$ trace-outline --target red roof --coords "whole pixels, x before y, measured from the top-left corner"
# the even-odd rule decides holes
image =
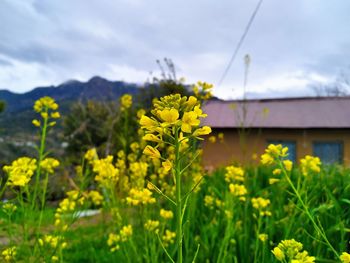
[[[311,98],[297,98],[269,99],[238,101],[232,101],[212,100],[207,102],[203,107],[203,111],[208,114],[207,118],[203,119],[203,125],[208,125],[214,128],[235,128],[239,127],[262,128],[350,128],[350,97],[315,97]],[[243,117],[246,110],[246,118]]]

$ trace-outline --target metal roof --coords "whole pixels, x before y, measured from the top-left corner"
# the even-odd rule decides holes
[[[208,125],[214,128],[236,128],[240,127],[261,128],[350,128],[350,97],[322,97],[271,99],[251,100],[242,101],[242,100],[231,101],[213,100],[207,102],[203,107],[203,111],[208,114],[207,118],[203,119],[203,125]]]

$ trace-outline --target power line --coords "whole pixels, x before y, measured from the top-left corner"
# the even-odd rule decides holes
[[[222,86],[221,85],[227,74],[232,64],[235,59],[240,48],[250,28],[259,9],[263,1],[264,0],[260,0],[257,5],[249,20],[247,25],[242,36],[241,37],[227,66],[223,74],[218,83],[218,86]]]

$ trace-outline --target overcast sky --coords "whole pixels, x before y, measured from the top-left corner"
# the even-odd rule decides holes
[[[262,5],[238,54],[222,84],[218,83],[259,0],[191,0],[57,0],[0,0],[0,89],[7,89],[17,92],[24,92],[38,86],[55,85],[71,79],[85,81],[96,75],[112,80],[122,80],[130,82],[144,83],[149,77],[151,72],[158,72],[156,59],[171,58],[175,64],[178,76],[184,76],[189,83],[201,80],[215,84],[215,95],[224,98],[234,98],[241,95],[244,77],[244,56],[249,53],[251,60],[248,75],[247,93],[253,96],[299,96],[311,94],[310,86],[333,81],[343,71],[349,72],[350,60],[350,0],[295,0],[291,1],[275,0],[265,0]]]

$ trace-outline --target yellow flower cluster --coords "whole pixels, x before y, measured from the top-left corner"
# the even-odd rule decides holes
[[[264,242],[268,240],[268,235],[264,233],[260,234],[259,233],[258,237],[260,241]]]
[[[174,243],[174,240],[176,236],[176,233],[171,231],[167,229],[166,231],[165,229],[165,233],[162,237],[162,239],[164,246],[168,247],[167,246],[170,244]]]
[[[193,91],[195,95],[195,96],[201,100],[207,100],[211,98],[212,97],[212,93],[213,85],[205,82],[198,81],[193,87]]]
[[[265,165],[271,165],[275,163],[278,159],[286,157],[288,154],[288,148],[286,147],[284,147],[280,144],[277,145],[271,144],[265,149],[265,153],[261,156],[261,163]]]
[[[4,203],[2,207],[4,212],[9,215],[13,214],[17,209],[16,205],[15,205],[12,203]]]
[[[199,103],[195,97],[191,96],[187,99],[187,96],[182,97],[178,94],[173,95],[165,96],[154,102],[154,109],[151,111],[154,117],[148,117],[145,115],[141,116],[140,122],[141,128],[146,131],[146,135],[142,138],[147,141],[157,142],[161,142],[163,136],[168,136],[169,139],[174,139],[173,136],[177,135],[179,130],[183,133],[179,136],[190,137],[190,136],[197,137],[211,133],[211,128],[207,126],[199,127],[201,118],[208,116],[201,111]],[[146,148],[144,153],[154,158],[160,158],[159,151],[150,146]]]
[[[146,220],[148,221],[144,224],[144,228],[148,231],[158,233],[159,231],[159,227],[158,229],[160,222],[156,220]]]
[[[222,143],[224,142],[224,135],[223,133],[219,133],[217,136],[213,135],[208,138],[209,142],[214,144],[215,143],[217,142],[217,138],[221,144]]]
[[[101,205],[103,201],[103,196],[97,191],[93,190],[88,193],[88,198],[91,199],[92,203],[97,206]]]
[[[67,214],[71,214],[76,210],[77,204],[81,205],[85,202],[85,197],[81,196],[81,192],[74,190],[67,192],[67,198],[65,198],[59,203],[59,207],[56,209],[55,216],[55,226],[61,230],[65,231],[68,227],[67,222],[66,224],[65,219],[67,219]]]
[[[53,158],[45,158],[45,159],[41,161],[40,165],[43,170],[48,173],[52,174],[54,173],[54,169],[58,167],[60,165],[59,161]]]
[[[57,119],[61,117],[59,112],[55,110],[59,109],[58,108],[58,105],[53,98],[47,96],[39,99],[35,102],[34,107],[34,111],[41,114],[40,115],[44,120],[44,123],[50,119],[48,118]],[[39,120],[35,119],[32,122],[34,126],[39,127],[41,126],[41,122]],[[53,126],[57,123],[54,121],[47,124],[50,126]]]
[[[125,242],[129,240],[133,233],[133,230],[132,225],[126,225],[128,226],[123,226],[121,230],[120,229],[119,234],[110,233],[108,238],[107,243],[110,248],[111,252],[113,252],[120,249],[120,242]]]
[[[165,219],[172,219],[173,217],[173,212],[170,210],[161,209],[160,212],[160,216]]]
[[[28,157],[22,157],[12,162],[13,163],[9,166],[4,166],[3,170],[8,174],[8,178],[7,185],[12,186],[18,186],[22,187],[27,185],[29,182],[37,167],[35,158],[34,160]]]
[[[288,262],[299,263],[311,263],[315,262],[315,257],[311,256],[309,256],[307,251],[302,251],[303,245],[299,242],[298,242],[293,239],[289,240],[284,240],[279,243],[277,247],[275,247],[272,251],[276,259],[282,262],[286,262],[287,257],[288,258]]]
[[[156,200],[153,196],[152,198],[152,192],[146,188],[141,189],[141,190],[135,188],[131,188],[129,192],[129,196],[127,197],[126,198],[126,202],[129,204],[136,206],[141,204],[145,205],[148,204],[152,204],[156,202]]]
[[[85,153],[84,158],[85,159],[91,164],[93,163],[93,161],[98,159],[98,157],[97,153],[96,148],[91,148],[93,149],[90,149]]]
[[[271,216],[271,212],[267,210],[267,208],[270,204],[271,203],[269,199],[267,199],[260,197],[256,197],[258,198],[252,198],[251,200],[253,208],[257,209],[259,212],[260,216]]]
[[[319,158],[320,157],[315,157],[308,155],[306,155],[305,158],[301,159],[300,161],[300,165],[301,171],[304,176],[306,176],[310,173],[315,172],[315,173],[319,173],[321,170],[320,165],[321,167],[321,162]]]
[[[39,239],[38,241],[41,246],[45,246],[46,245],[53,249],[57,250],[58,248],[62,248],[62,249],[67,247],[67,243],[65,241],[64,243],[64,238],[61,236],[45,235],[44,237]]]
[[[7,262],[13,262],[15,261],[15,257],[17,253],[17,251],[15,250],[17,250],[15,246],[9,248],[7,248],[2,251],[2,256],[6,263]]]
[[[230,193],[234,196],[239,198],[239,200],[244,201],[247,199],[244,197],[247,193],[247,190],[245,186],[244,185],[236,184],[230,184],[229,187]]]
[[[103,159],[94,160],[93,165],[93,171],[96,173],[95,180],[96,181],[102,185],[106,187],[112,187],[118,181],[119,177],[119,171],[113,164],[113,156],[110,155]]]
[[[133,183],[133,186],[136,187],[143,187],[144,185],[144,179],[147,175],[148,167],[148,163],[141,161],[139,162],[134,162],[130,163],[129,168],[130,175],[130,179]]]
[[[236,167],[232,165],[233,166],[228,166],[224,169],[226,169],[225,177],[225,181],[229,183],[236,182],[243,182],[244,180],[244,170],[240,167]]]
[[[204,200],[204,204],[205,206],[211,208],[209,209],[214,209],[214,205],[215,206],[219,208],[222,207],[223,202],[219,199],[212,195],[205,195]]]
[[[343,252],[340,257],[340,259],[342,262],[343,263],[350,263],[350,254],[346,252]]]
[[[132,105],[132,96],[129,94],[124,94],[120,99],[121,110],[123,111],[131,107]]]

